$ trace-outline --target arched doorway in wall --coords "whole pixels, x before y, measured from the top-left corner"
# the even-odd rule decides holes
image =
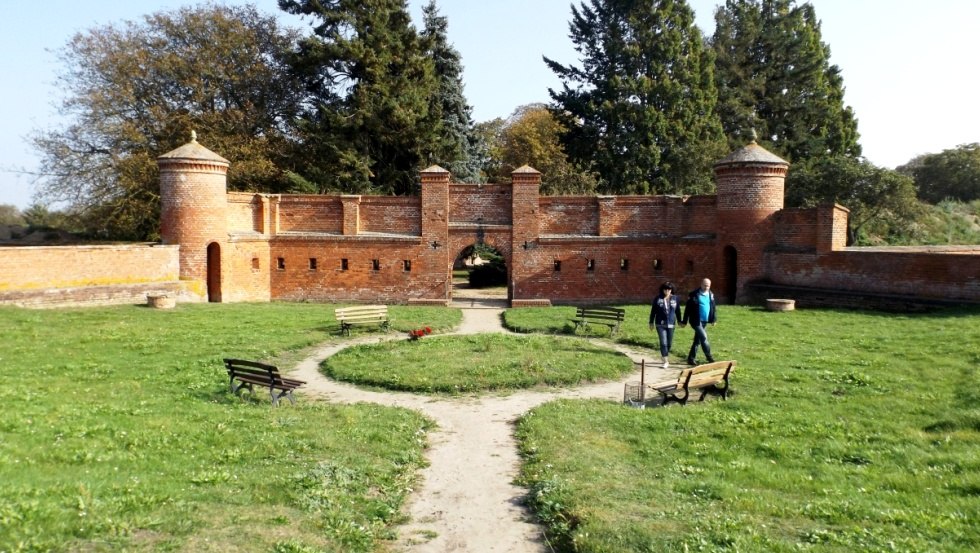
[[[452,297],[453,301],[488,302],[506,302],[508,298],[508,272],[505,258],[498,250],[483,242],[477,242],[462,249],[453,262]]]
[[[221,258],[220,245],[212,241],[207,247],[207,285],[208,301],[218,303],[222,302],[221,285]]]
[[[737,251],[734,246],[728,245],[723,249],[724,277],[725,286],[724,291],[728,302],[734,304],[736,301],[738,282],[737,259]]]

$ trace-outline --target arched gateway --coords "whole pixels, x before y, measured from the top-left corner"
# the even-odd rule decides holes
[[[512,173],[512,184],[453,184],[449,172],[435,165],[421,172],[420,196],[406,197],[347,195],[280,195],[226,192],[224,182],[228,162],[194,141],[160,158],[164,242],[181,244],[181,278],[198,281],[218,301],[294,300],[442,304],[452,300],[452,268],[457,254],[472,243],[489,243],[506,259],[508,299],[513,306],[565,304],[647,302],[664,280],[672,280],[683,289],[694,288],[703,276],[712,277],[733,299],[744,300],[746,280],[761,277],[763,251],[772,241],[772,216],[782,208],[782,182],[789,164],[752,143],[717,164],[718,196],[540,196],[541,174],[527,165]]]

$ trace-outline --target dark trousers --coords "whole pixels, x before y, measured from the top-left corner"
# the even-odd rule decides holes
[[[688,361],[694,361],[696,358],[697,350],[700,345],[709,363],[713,361],[709,342],[705,327],[707,324],[702,322],[697,324],[692,324],[692,328],[694,331],[694,338],[688,357]]]

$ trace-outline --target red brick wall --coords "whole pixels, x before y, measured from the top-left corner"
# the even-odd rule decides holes
[[[341,234],[343,227],[343,211],[339,196],[295,195],[283,195],[278,203],[278,232],[312,232]]]
[[[362,196],[359,208],[360,214],[360,231],[365,232],[418,235],[421,229],[420,220],[421,201],[419,197],[395,197],[373,196]]]
[[[270,241],[266,238],[240,238],[236,237],[223,246],[221,252],[221,285],[223,302],[268,301],[273,298],[271,288],[271,269],[275,267],[270,262]]]
[[[672,198],[664,196],[608,196],[610,200],[606,209],[601,215],[602,220],[600,224],[603,230],[601,234],[611,236],[668,235],[676,235],[677,229],[672,227],[681,217],[680,213],[674,215],[672,211],[681,209],[680,197],[671,202]]]
[[[449,188],[449,205],[451,216],[450,224],[489,224],[494,225],[511,224],[512,186],[507,184],[493,184],[483,185],[452,183]]]
[[[897,248],[848,248],[824,255],[772,252],[767,255],[766,268],[769,280],[775,284],[922,297],[949,300],[980,302],[980,246],[956,248],[923,247]]]
[[[718,272],[715,259],[715,244],[713,240],[601,239],[543,238],[537,247],[519,253],[526,269],[524,281],[520,285],[521,298],[546,299],[555,304],[610,303],[644,303],[652,300],[662,283],[669,280],[675,283],[679,290],[687,291],[696,288],[703,277],[714,275]],[[592,270],[587,269],[590,260],[594,261]],[[555,261],[560,262],[560,271],[555,268]],[[659,270],[655,264],[655,260],[659,260]]]
[[[426,255],[431,249],[420,245],[418,237],[402,239],[375,239],[361,238],[354,240],[332,237],[321,239],[297,238],[278,238],[270,244],[268,260],[263,260],[262,267],[271,267],[271,298],[285,300],[308,300],[338,302],[362,302],[402,303],[419,298],[445,298],[445,288],[434,294],[420,283],[432,280],[432,275],[439,273],[443,284],[448,276],[444,264]],[[405,271],[404,260],[411,261],[410,271]],[[347,259],[347,270],[342,269],[342,259]],[[311,268],[310,259],[316,259],[316,268]],[[283,259],[284,268],[280,269],[277,261]],[[373,260],[379,261],[378,269],[374,269]]]
[[[684,214],[681,224],[681,230],[683,235],[713,235],[717,232],[716,215],[716,197],[700,195],[689,197],[684,203]]]
[[[540,209],[538,218],[541,235],[567,235],[571,234],[598,235],[599,221],[597,199],[592,197],[551,196],[553,197],[541,197],[539,201]]]
[[[817,211],[813,209],[796,209],[785,209],[777,213],[775,217],[774,236],[775,245],[779,248],[794,250],[814,250],[817,242]]]
[[[229,232],[264,232],[265,226],[264,222],[263,195],[251,193],[228,193],[227,198],[227,228]]]
[[[220,252],[218,279],[221,301],[311,300],[336,302],[439,303],[449,300],[452,263],[465,247],[483,242],[503,253],[509,268],[509,294],[514,305],[648,302],[663,281],[672,280],[683,293],[695,288],[703,277],[712,278],[719,298],[744,301],[748,282],[980,302],[980,247],[871,249],[845,248],[847,209],[834,205],[808,210],[781,210],[783,167],[735,165],[716,168],[719,196],[667,197],[661,196],[539,197],[541,174],[527,167],[513,173],[511,185],[451,185],[449,173],[435,166],[422,172],[420,197],[332,196],[286,196],[224,192],[225,167],[220,163],[182,159],[161,160],[162,234],[168,246],[153,248],[147,246],[7,249],[0,270],[0,302],[34,297],[34,303],[110,302],[146,293],[149,288],[170,290],[196,300],[206,297],[207,247],[214,242]]]
[[[0,248],[0,303],[34,306],[78,305],[96,303],[146,303],[146,294],[156,291],[172,293],[179,289],[179,247],[141,244],[128,245]]]

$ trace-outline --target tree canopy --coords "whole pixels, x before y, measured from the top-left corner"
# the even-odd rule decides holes
[[[513,171],[524,165],[529,165],[542,172],[541,193],[547,195],[570,194],[588,194],[594,192],[597,180],[594,175],[573,165],[568,159],[560,140],[563,128],[545,104],[529,104],[520,107],[503,123],[493,141],[498,170],[494,180],[507,181]]]
[[[188,141],[192,129],[207,139],[207,144],[232,162],[228,183],[232,188],[276,191],[286,185],[281,169],[290,153],[290,124],[300,105],[299,89],[289,76],[285,57],[298,37],[279,26],[274,18],[260,15],[255,9],[213,5],[152,14],[137,22],[99,27],[73,36],[61,52],[64,69],[58,80],[65,96],[60,109],[68,122],[64,128],[38,132],[31,138],[41,157],[40,196],[46,200],[68,202],[80,215],[87,230],[103,237],[153,240],[158,234],[159,190],[156,157]]]
[[[293,67],[304,81],[309,103],[300,120],[301,137],[307,154],[300,173],[326,190],[404,194],[417,193],[418,171],[442,149],[438,117],[432,114],[430,98],[438,97],[439,85],[433,60],[427,55],[422,38],[413,26],[404,0],[338,0],[331,2],[316,0],[279,0],[279,6],[289,13],[312,17],[317,23],[313,28],[313,35],[302,39],[293,61]]]
[[[856,118],[850,107],[843,104],[844,88],[840,68],[830,63],[830,48],[822,41],[819,21],[812,3],[796,5],[795,0],[727,0],[715,13],[716,29],[711,41],[715,57],[715,78],[718,90],[718,108],[730,149],[744,146],[752,129],[758,131],[760,144],[793,163],[805,163],[827,156],[861,156]]]
[[[845,156],[822,157],[808,164],[793,168],[796,186],[787,190],[786,204],[811,207],[821,203],[835,202],[846,206],[850,211],[848,222],[848,244],[860,243],[862,231],[873,225],[891,232],[898,232],[909,227],[920,209],[915,197],[915,187],[911,178],[896,171],[880,168],[864,159]]]
[[[915,181],[918,197],[923,200],[935,204],[947,199],[969,202],[980,198],[980,142],[963,145],[937,153],[918,156],[896,170],[912,177]]]
[[[593,168],[600,180],[599,190],[606,193],[629,194],[700,192],[713,189],[711,165],[725,154],[723,131],[716,110],[717,95],[713,80],[713,57],[694,22],[694,13],[684,0],[590,0],[572,8],[570,36],[581,59],[581,66],[564,65],[545,57],[546,64],[562,79],[562,91],[550,90],[554,115],[564,128],[563,142],[573,163]]]
[[[485,147],[473,130],[472,109],[465,99],[462,77],[463,69],[459,52],[448,41],[448,19],[439,14],[435,0],[431,0],[423,9],[423,37],[425,49],[433,61],[439,91],[430,98],[430,118],[437,131],[437,149],[427,162],[438,164],[449,170],[458,182],[482,182],[480,162],[481,156],[480,149]]]

